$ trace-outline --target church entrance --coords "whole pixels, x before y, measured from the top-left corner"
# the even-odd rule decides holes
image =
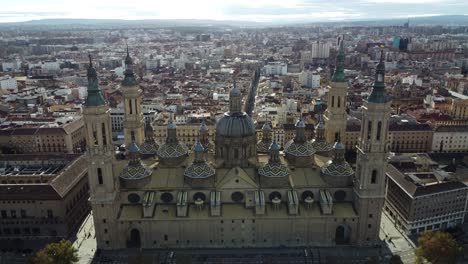
[[[350,239],[350,230],[349,226],[345,225],[341,225],[336,228],[335,239],[336,244],[348,244]]]
[[[130,233],[130,239],[128,240],[127,247],[132,248],[139,248],[141,245],[140,231],[137,229],[132,229]]]

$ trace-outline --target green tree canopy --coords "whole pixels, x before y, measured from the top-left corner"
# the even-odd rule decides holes
[[[48,244],[45,248],[37,252],[30,260],[30,264],[72,264],[78,262],[79,258],[78,259],[77,249],[75,249],[70,241],[66,240],[62,240],[56,243],[52,243]]]
[[[463,249],[461,244],[459,243],[448,233],[437,231],[438,232],[429,231],[425,231],[418,239],[419,247],[415,250],[415,254],[417,258],[417,263],[422,263],[423,259],[429,260],[432,264],[449,264],[456,263],[457,260],[461,255]]]

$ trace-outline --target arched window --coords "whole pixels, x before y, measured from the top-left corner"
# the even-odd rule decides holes
[[[102,169],[101,168],[97,168],[97,174],[98,180],[98,184],[103,184],[103,183]]]
[[[367,139],[370,139],[371,138],[372,126],[372,121],[368,121],[368,128],[367,135]]]
[[[340,96],[338,96],[337,105],[338,108],[340,108],[341,104],[341,100]]]
[[[333,96],[332,95],[331,107],[334,107],[334,101],[335,97]]]
[[[132,101],[130,98],[129,103],[129,114],[133,114],[133,110]]]
[[[104,121],[102,124],[102,133],[103,145],[106,145],[107,140],[106,135],[106,129]]]
[[[377,170],[373,170],[372,172],[371,179],[371,184],[375,184],[377,180]]]
[[[380,141],[381,135],[382,122],[380,120],[378,123],[377,130],[377,134],[376,139]]]

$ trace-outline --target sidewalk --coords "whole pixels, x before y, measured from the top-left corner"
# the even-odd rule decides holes
[[[87,264],[91,263],[95,253],[96,249],[96,242],[95,238],[94,225],[92,213],[90,213],[84,221],[77,234],[76,235],[77,239],[73,244],[78,250],[79,261],[78,264]]]

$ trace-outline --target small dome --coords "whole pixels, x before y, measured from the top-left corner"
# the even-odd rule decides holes
[[[289,168],[284,165],[280,163],[267,163],[267,164],[259,169],[258,172],[261,176],[268,177],[285,177],[289,175]]]
[[[272,129],[268,122],[265,122],[262,127],[262,130],[266,131],[265,130],[269,131],[273,130]]]
[[[313,148],[317,151],[315,152],[328,152],[332,150],[333,148],[333,146],[325,141],[321,141],[314,139],[311,143]]]
[[[211,176],[215,175],[215,170],[205,162],[201,162],[199,163],[193,163],[185,169],[184,174],[184,176],[191,178],[198,179],[202,179],[211,177]]]
[[[293,140],[295,139],[292,139],[286,144],[284,148],[285,152],[286,153],[293,156],[303,156],[301,157],[307,156],[311,156],[316,152],[311,143],[307,141],[302,143],[298,143]]]
[[[194,151],[197,152],[204,152],[205,148],[203,146],[200,142],[197,142],[194,147]]]
[[[176,158],[181,157],[188,154],[188,150],[186,146],[182,144],[178,143],[171,143],[167,144],[168,143],[161,145],[158,150],[157,155],[161,158]]]
[[[120,175],[120,178],[127,179],[140,179],[145,178],[151,175],[152,171],[144,166],[140,163],[136,164],[134,164],[130,165],[130,164],[124,168]]]
[[[135,142],[132,142],[131,146],[130,144],[129,150],[128,148],[129,153],[135,153],[135,154],[140,152],[140,148],[138,146]]]
[[[278,151],[282,148],[275,142],[277,141],[273,141],[269,148],[270,151]]]
[[[237,113],[228,113],[223,114],[225,115],[217,122],[216,128],[216,132],[217,136],[231,137],[235,137],[237,138],[242,137],[246,137],[255,135],[256,131],[255,130],[255,126],[251,118],[245,112]]]
[[[203,121],[200,126],[200,131],[208,131],[209,130],[207,125],[206,125],[205,121]]]
[[[348,162],[337,163],[333,161],[329,161],[326,165],[321,168],[321,172],[326,176],[342,176],[340,177],[350,176],[354,174],[354,172],[352,168],[349,164]]]
[[[301,119],[300,119],[296,122],[295,126],[298,128],[304,128],[306,127],[304,121]]]
[[[338,150],[344,150],[345,148],[343,144],[341,142],[337,141],[333,146],[333,149]]]
[[[154,155],[156,154],[159,147],[157,143],[153,141],[145,141],[142,145],[140,149],[140,154],[147,155]]]

